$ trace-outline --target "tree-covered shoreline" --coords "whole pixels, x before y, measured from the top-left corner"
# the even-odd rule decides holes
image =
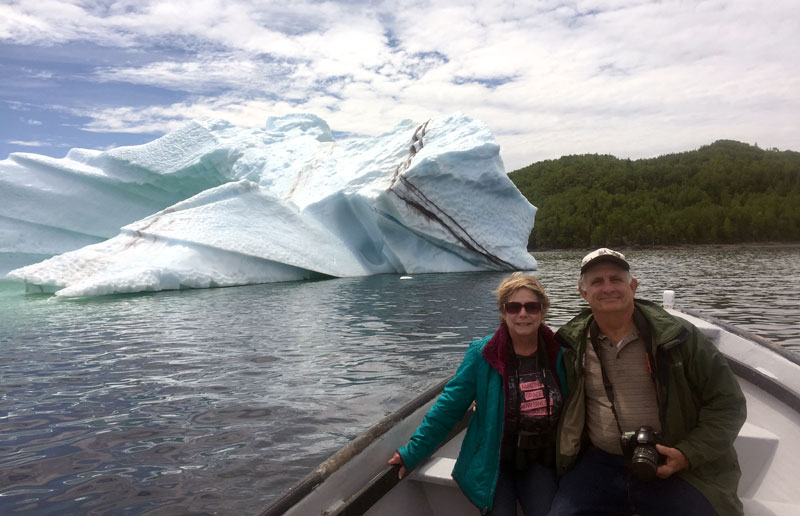
[[[743,243],[800,242],[800,153],[792,151],[765,150],[747,144],[729,140],[721,140],[697,150],[640,160],[621,159],[607,155],[577,155],[539,162],[509,173],[509,177],[530,202],[539,208],[528,248],[533,249],[582,248],[604,246],[660,246]]]

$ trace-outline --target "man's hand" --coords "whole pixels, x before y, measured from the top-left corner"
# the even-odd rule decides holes
[[[404,477],[407,471],[403,463],[402,459],[397,451],[395,451],[393,456],[387,463],[393,465],[397,464],[402,465],[398,472],[398,478],[401,479]]]
[[[689,462],[685,455],[678,449],[656,444],[656,449],[661,455],[665,457],[665,462],[658,467],[656,474],[658,478],[666,479],[677,472],[689,468]]]

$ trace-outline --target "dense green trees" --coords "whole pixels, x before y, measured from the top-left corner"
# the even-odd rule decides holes
[[[539,162],[510,173],[509,177],[528,200],[539,208],[528,248],[556,248],[609,246],[703,244],[772,241],[800,241],[800,153],[791,151],[765,150],[735,141],[721,140],[694,151],[634,161],[620,159],[607,155],[580,155]]]

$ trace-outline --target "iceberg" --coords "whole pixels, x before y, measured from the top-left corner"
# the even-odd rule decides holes
[[[59,296],[82,296],[189,288],[202,288],[318,278],[490,270],[534,270],[537,264],[526,248],[536,210],[508,179],[492,132],[483,124],[459,112],[420,123],[407,120],[378,137],[335,139],[325,120],[306,114],[269,118],[263,129],[241,129],[223,120],[197,119],[147,144],[102,151],[74,149],[61,159],[16,153],[0,163],[0,252],[23,256],[56,255],[10,271],[6,277],[25,282],[29,291],[52,292]]]

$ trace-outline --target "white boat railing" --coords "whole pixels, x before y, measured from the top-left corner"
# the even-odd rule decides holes
[[[262,516],[279,516],[294,508],[309,494],[322,485],[324,481],[336,474],[363,482],[363,487],[353,494],[324,510],[325,516],[334,516],[348,514],[362,514],[399,482],[397,473],[399,466],[385,465],[392,452],[407,441],[410,435],[409,430],[398,425],[409,419],[415,421],[413,430],[446,385],[452,375],[430,388],[395,412],[385,417],[365,431],[314,469],[259,515]],[[385,450],[379,458],[383,465],[376,474],[372,473],[364,480],[357,479],[362,470],[354,475],[342,470],[352,466],[352,460],[370,447],[380,444]],[[472,413],[470,409],[449,435],[447,441],[466,427]],[[298,514],[322,514],[318,511]]]
[[[800,375],[797,370],[800,366],[800,355],[784,348],[774,342],[708,315],[694,310],[681,308],[673,313],[690,321],[709,337],[726,357],[731,368],[736,375],[754,384],[790,407],[796,412],[800,413]],[[720,328],[741,340],[730,339],[721,341],[718,335]],[[751,344],[756,344],[755,349]]]

